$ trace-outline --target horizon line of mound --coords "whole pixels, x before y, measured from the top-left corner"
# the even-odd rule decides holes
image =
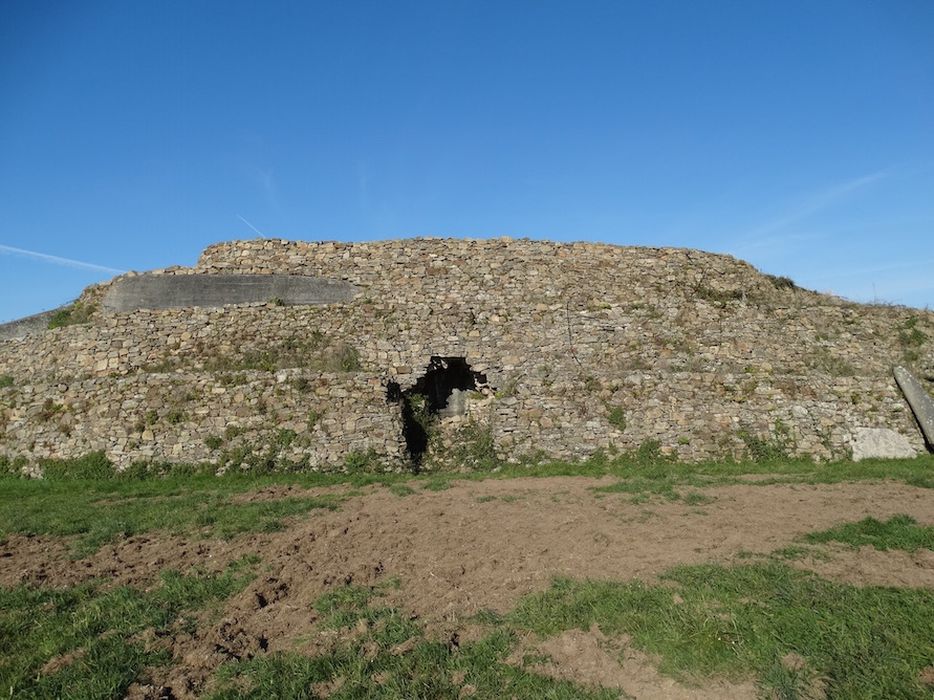
[[[110,286],[101,302],[104,309],[120,312],[128,312],[140,309],[157,309],[191,307],[220,307],[224,305],[273,302],[284,305],[316,305],[350,301],[357,292],[357,287],[345,281],[310,276],[279,274],[184,274],[180,275],[144,273],[117,278]]]

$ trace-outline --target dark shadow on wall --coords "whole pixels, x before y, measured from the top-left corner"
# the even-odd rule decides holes
[[[465,357],[450,357],[432,356],[425,372],[411,388],[403,391],[397,382],[391,381],[387,384],[387,400],[391,403],[400,403],[403,423],[403,434],[413,467],[418,471],[429,445],[432,428],[440,415],[460,415],[466,410],[466,392],[479,390],[488,385],[486,375],[472,370]]]

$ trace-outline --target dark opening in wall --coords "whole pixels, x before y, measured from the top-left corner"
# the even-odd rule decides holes
[[[466,392],[480,390],[488,385],[486,375],[473,371],[464,357],[450,357],[432,356],[425,372],[410,389],[403,391],[397,382],[390,382],[387,386],[387,400],[393,403],[401,402],[404,438],[414,467],[418,469],[427,450],[432,426],[439,416],[462,415],[466,410]]]

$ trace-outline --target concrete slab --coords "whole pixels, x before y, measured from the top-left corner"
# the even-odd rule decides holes
[[[219,307],[225,305],[277,301],[287,305],[305,305],[334,303],[351,300],[358,288],[348,282],[308,276],[227,274],[197,274],[165,275],[141,274],[121,278],[115,281],[105,295],[102,304],[105,309],[122,312],[137,310],[188,307]]]
[[[895,367],[894,372],[895,378],[915,416],[923,434],[929,446],[934,446],[934,401],[923,386],[909,371],[902,367]]]

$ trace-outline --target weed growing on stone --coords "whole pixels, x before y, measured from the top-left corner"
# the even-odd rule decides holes
[[[469,421],[458,428],[451,437],[451,444],[442,452],[433,444],[432,457],[441,464],[474,471],[490,471],[499,467],[502,463],[495,453],[491,424],[474,421]]]
[[[237,373],[249,370],[256,370],[270,372],[290,368],[303,368],[329,372],[354,372],[362,369],[359,353],[355,348],[344,342],[328,342],[322,333],[313,333],[307,336],[286,338],[259,349],[244,348],[239,354],[226,356],[214,355],[204,360],[204,369],[209,372],[222,373]]]
[[[607,420],[609,424],[621,432],[626,431],[627,423],[625,413],[622,407],[616,406],[609,406],[608,411]]]
[[[928,339],[927,335],[917,327],[919,320],[918,316],[912,316],[905,320],[899,329],[898,337],[902,350],[903,359],[909,364],[917,362],[920,358],[920,348],[925,344]]]
[[[371,472],[378,471],[380,466],[380,461],[378,456],[375,451],[371,450],[360,450],[354,451],[348,454],[344,461],[344,471],[350,473]]]
[[[222,437],[218,436],[209,436],[203,440],[205,444],[210,450],[217,450],[223,445],[224,441]]]
[[[795,442],[790,430],[782,421],[776,420],[771,434],[765,438],[748,430],[742,430],[737,434],[746,446],[749,459],[754,462],[772,462],[789,458],[795,447]]]
[[[12,387],[14,383],[13,377],[9,375],[0,375],[0,389]]]

